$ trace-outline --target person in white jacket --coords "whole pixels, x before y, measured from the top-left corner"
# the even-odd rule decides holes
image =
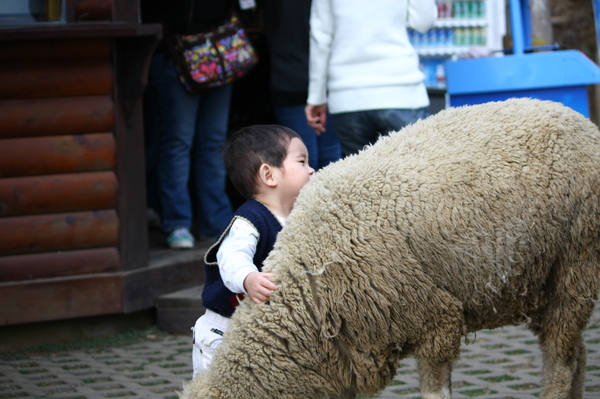
[[[409,41],[407,27],[423,33],[432,27],[437,16],[436,0],[322,0],[313,0],[310,21],[309,91],[305,111],[308,124],[319,134],[325,131],[327,110],[331,115],[333,125],[338,136],[345,156],[356,153],[366,145],[375,142],[379,136],[395,131],[428,115],[429,100],[424,81],[425,76],[419,67],[418,55]]]

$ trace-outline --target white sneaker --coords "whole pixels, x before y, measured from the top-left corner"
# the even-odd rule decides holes
[[[176,228],[168,235],[167,239],[167,243],[170,249],[190,249],[194,247],[194,238],[190,232],[187,228]]]

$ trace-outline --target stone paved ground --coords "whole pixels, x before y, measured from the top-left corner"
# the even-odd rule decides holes
[[[59,352],[48,355],[30,354],[21,358],[0,358],[0,399],[15,398],[84,399],[127,398],[175,399],[183,381],[191,376],[190,337],[178,335],[158,335],[138,344],[121,347],[109,347],[97,350]],[[474,344],[463,344],[461,360],[456,364],[453,374],[453,398],[538,398],[540,391],[541,356],[534,338],[524,327],[510,327],[491,331],[482,331],[476,334]],[[586,399],[600,398],[600,308],[595,313],[584,333],[588,349],[588,364],[586,378]],[[376,399],[420,398],[414,358],[407,358],[402,362],[395,379]]]

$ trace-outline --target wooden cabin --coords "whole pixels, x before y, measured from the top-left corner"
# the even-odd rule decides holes
[[[43,0],[39,1],[5,0],[0,3],[0,299],[0,326],[101,315],[124,314],[153,307],[157,296],[199,283],[198,265],[189,262],[150,264],[146,213],[142,100],[150,58],[161,35],[161,25],[139,24],[139,2],[130,0]],[[36,12],[18,13],[27,4],[38,4]]]

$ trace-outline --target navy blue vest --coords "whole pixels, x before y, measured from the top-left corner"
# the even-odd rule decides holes
[[[238,218],[243,218],[254,226],[259,234],[256,252],[253,259],[254,264],[261,272],[263,262],[273,247],[278,233],[282,227],[280,223],[267,207],[258,201],[251,199],[238,208],[229,224],[222,232],[217,240],[209,249],[204,257],[205,271],[205,283],[202,295],[203,306],[225,317],[231,317],[238,303],[237,295],[229,290],[224,284],[220,275],[216,255],[223,240],[229,231],[234,221]]]

